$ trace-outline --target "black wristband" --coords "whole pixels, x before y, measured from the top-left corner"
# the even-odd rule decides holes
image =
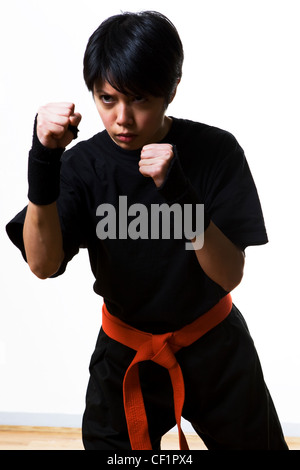
[[[196,192],[190,182],[186,177],[181,166],[178,156],[176,147],[173,145],[174,157],[169,168],[165,181],[157,190],[169,204],[179,203],[182,207],[186,204],[191,204],[195,210],[196,204],[202,204]],[[211,220],[204,206],[204,217],[203,232],[207,229]],[[196,213],[194,209],[192,213]]]
[[[33,203],[39,205],[45,205],[50,204],[56,201],[59,195],[60,189],[60,168],[61,164],[60,160],[65,148],[50,149],[43,146],[39,140],[36,132],[37,116],[34,123],[34,130],[33,134],[32,147],[29,153],[28,166],[28,182],[29,186],[28,191],[28,199]]]
[[[177,201],[186,190],[188,184],[188,180],[185,176],[178,157],[176,146],[173,147],[174,156],[170,164],[165,180],[161,186],[157,189],[160,194],[165,198],[167,202],[171,204]]]
[[[77,139],[79,131],[78,127],[74,126],[70,124],[69,123],[68,130],[72,132],[73,136],[73,140]]]

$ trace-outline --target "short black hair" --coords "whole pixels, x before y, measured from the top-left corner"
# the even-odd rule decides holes
[[[121,93],[139,96],[149,95],[164,97],[168,103],[182,74],[182,67],[184,55],[181,39],[173,23],[163,14],[153,11],[145,11],[136,13],[125,12],[106,19],[91,36],[87,45],[84,57],[84,79],[89,90],[93,92],[94,84],[106,81]]]

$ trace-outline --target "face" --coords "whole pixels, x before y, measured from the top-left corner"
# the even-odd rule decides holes
[[[104,125],[108,133],[114,142],[122,148],[129,150],[137,150],[147,144],[160,142],[170,129],[171,123],[171,119],[165,115],[165,100],[163,97],[145,96],[134,96],[122,94],[112,87],[108,82],[105,82],[94,86],[94,97],[97,109]]]

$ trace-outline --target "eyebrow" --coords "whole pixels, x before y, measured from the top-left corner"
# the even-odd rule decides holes
[[[114,96],[114,95],[119,93],[123,94],[124,93],[117,91],[119,90],[113,89],[113,91],[112,92],[106,91],[106,90],[102,88],[98,88],[94,90],[94,93],[96,93],[100,95],[102,94],[108,96]]]
[[[100,95],[100,93],[108,95],[111,95],[111,93],[109,93],[102,89],[95,89],[95,91],[94,89],[95,93],[99,93]]]
[[[113,96],[115,91],[115,93],[120,93],[126,96],[132,97],[139,96],[139,94],[130,92],[126,94],[127,93],[122,92],[118,92],[120,91],[114,89],[114,92],[110,93],[111,92],[106,91],[102,88],[95,88],[94,93],[101,94],[109,96]],[[149,95],[145,93],[141,93],[140,95],[141,97],[145,97],[149,96]]]

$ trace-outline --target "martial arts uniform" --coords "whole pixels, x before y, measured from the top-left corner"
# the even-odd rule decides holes
[[[186,249],[187,239],[173,237],[172,226],[169,239],[151,238],[151,216],[148,222],[148,235],[134,239],[127,235],[123,222],[129,227],[134,217],[123,213],[124,206],[120,207],[120,197],[126,197],[127,208],[142,204],[151,212],[152,205],[172,204],[203,203],[210,218],[229,239],[244,251],[247,246],[264,244],[268,241],[258,194],[242,148],[230,133],[214,127],[186,120],[173,118],[172,127],[163,142],[174,145],[175,155],[162,188],[157,189],[152,179],[143,177],[139,171],[140,150],[128,151],[118,147],[104,130],[85,142],[80,142],[62,155],[60,193],[57,203],[62,229],[65,258],[56,276],[63,274],[68,263],[81,248],[88,248],[92,272],[95,277],[94,290],[104,301],[109,314],[136,329],[153,334],[162,334],[176,331],[191,323],[215,306],[228,293],[204,273],[193,250]],[[183,415],[191,423],[210,449],[281,449],[286,448],[278,418],[264,381],[256,351],[244,320],[234,304],[231,313],[220,324],[189,346],[175,353],[184,378],[185,396]],[[83,438],[86,449],[130,449],[122,392],[122,384],[125,373],[135,354],[134,350],[111,338],[101,329],[90,367],[91,373],[83,422]],[[158,449],[161,436],[175,424],[172,389],[168,371],[151,360],[139,364],[140,378],[152,446]],[[115,208],[116,237],[99,238],[96,229],[105,215],[97,209],[105,204]],[[7,225],[8,236],[21,250],[26,259],[21,235],[26,208]]]

